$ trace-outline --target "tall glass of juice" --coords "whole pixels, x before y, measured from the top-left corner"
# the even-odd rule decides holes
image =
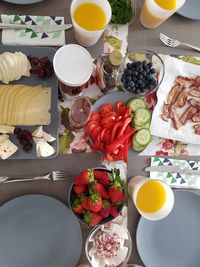
[[[168,18],[172,15],[180,8],[184,5],[185,1],[186,0],[145,0],[140,15],[140,21],[144,27],[151,29],[151,28],[155,28],[165,21]]]
[[[88,47],[93,45],[97,42],[104,31],[109,22],[110,22],[112,13],[110,5],[108,0],[73,0],[71,4],[70,12],[73,25],[74,29],[74,32],[77,42],[83,46]]]
[[[129,182],[128,186],[128,190],[129,194],[133,201],[139,213],[144,217],[149,220],[160,220],[168,216],[172,209],[174,204],[174,195],[171,187],[164,182],[159,180],[150,179],[145,177],[138,176],[132,178]]]

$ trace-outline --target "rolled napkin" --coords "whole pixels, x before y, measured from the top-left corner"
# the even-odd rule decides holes
[[[48,33],[37,33],[30,29],[3,29],[2,32],[2,43],[8,45],[23,45],[46,46],[61,46],[65,44],[65,31],[60,31]],[[64,17],[48,16],[42,16],[22,15],[1,15],[2,23],[26,24],[29,25],[46,25],[44,26],[53,25],[59,25],[64,24]]]
[[[189,188],[200,189],[200,175],[194,174],[171,172],[150,171],[150,179],[156,179],[161,180],[173,187],[182,188]],[[183,171],[184,169],[191,170],[200,170],[200,161],[188,160],[184,160],[174,159],[155,157],[151,157],[151,166],[176,166],[180,167]]]

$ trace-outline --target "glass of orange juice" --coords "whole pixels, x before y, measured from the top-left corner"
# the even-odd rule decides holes
[[[75,36],[78,43],[84,46],[88,47],[93,45],[97,42],[107,26],[111,19],[112,11],[108,0],[73,0],[70,9],[71,17],[74,29]]]
[[[133,201],[138,211],[141,215],[147,219],[152,220],[160,220],[166,217],[171,211],[173,207],[174,203],[174,195],[171,187],[162,181],[151,179],[144,177],[138,176],[131,179],[128,185],[128,190],[129,194]]]
[[[186,0],[145,0],[140,15],[140,21],[144,27],[149,28],[155,28],[165,21],[168,18],[172,15],[180,8],[184,5],[185,1]]]

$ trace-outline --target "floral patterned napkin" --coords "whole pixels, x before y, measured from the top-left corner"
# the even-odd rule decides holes
[[[153,179],[158,179],[163,181],[173,187],[184,188],[191,188],[200,189],[200,176],[195,174],[184,174],[169,172],[163,172],[153,171],[151,172],[150,173],[150,178]],[[185,160],[173,159],[156,157],[152,157],[151,160],[151,166],[177,166],[181,168],[182,169],[196,170],[200,170],[200,161],[189,160]]]

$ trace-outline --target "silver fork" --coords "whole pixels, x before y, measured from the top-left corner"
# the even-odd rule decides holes
[[[166,45],[170,47],[177,47],[181,45],[187,46],[196,50],[200,52],[200,47],[197,47],[187,43],[183,43],[175,39],[173,39],[161,33],[160,34],[160,40]]]
[[[43,180],[55,181],[69,179],[73,178],[74,175],[73,174],[71,171],[53,171],[43,176],[34,176],[36,177],[30,176],[19,176],[15,177],[1,176],[0,179],[0,184],[3,183],[8,183],[20,181],[27,182],[25,181]]]

